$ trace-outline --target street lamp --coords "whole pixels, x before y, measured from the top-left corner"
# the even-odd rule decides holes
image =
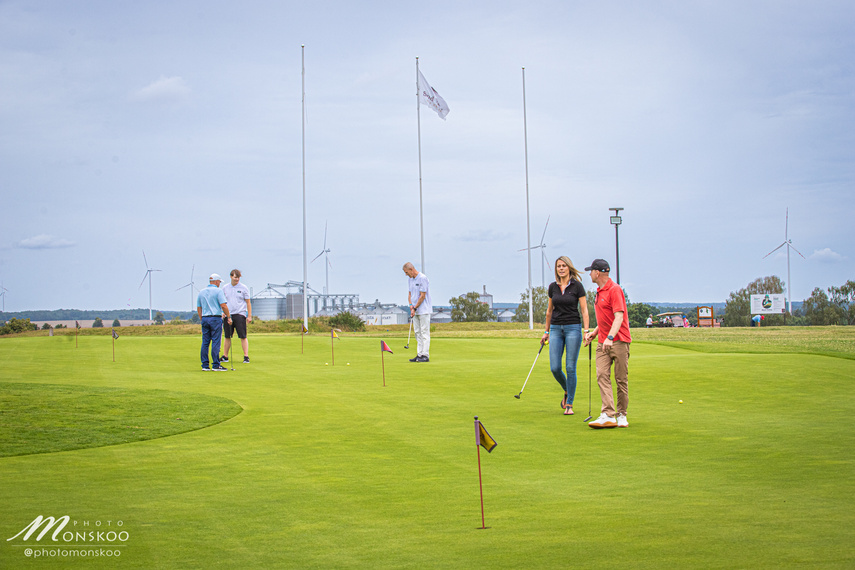
[[[622,222],[622,218],[618,213],[624,209],[621,207],[611,207],[610,210],[614,211],[614,215],[610,216],[610,223],[615,226],[616,261],[616,281],[619,286],[620,284],[619,261],[619,244],[618,227]]]

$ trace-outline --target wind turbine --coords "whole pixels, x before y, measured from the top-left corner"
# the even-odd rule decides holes
[[[326,308],[327,301],[327,297],[329,293],[329,273],[328,271],[331,266],[329,261],[328,256],[331,250],[327,246],[327,224],[325,221],[324,245],[322,251],[310,262],[313,262],[317,259],[322,255],[326,256],[325,257],[325,270],[326,278],[324,290],[324,308]]]
[[[549,261],[546,256],[545,251],[546,246],[544,242],[545,237],[550,217],[552,216],[548,216],[541,239],[539,244],[535,246],[531,246],[531,250],[537,249],[541,249],[542,257],[542,285],[545,289],[545,265],[551,265]],[[517,251],[526,251],[527,248],[524,248]]]
[[[787,283],[788,305],[788,311],[792,317],[791,292],[790,261],[790,249],[794,250],[797,253],[805,260],[804,256],[792,245],[792,240],[788,238],[788,208],[786,209],[785,226],[785,241],[762,258],[764,259],[779,249],[785,246],[787,247]]]
[[[195,286],[193,278],[195,267],[194,263],[191,270],[191,280],[189,283],[182,286],[175,290],[177,291],[190,286],[191,298],[191,313],[195,309],[194,294]]]
[[[5,296],[8,291],[5,287],[0,284],[0,293],[0,297],[2,297],[2,312],[6,313],[5,312]]]
[[[140,284],[139,288],[141,288],[147,277],[149,281],[149,302],[150,308],[149,313],[149,317],[150,325],[153,321],[152,316],[152,297],[151,276],[152,272],[161,270],[148,267],[147,259],[143,250],[144,259],[147,269],[146,273],[143,278]]]

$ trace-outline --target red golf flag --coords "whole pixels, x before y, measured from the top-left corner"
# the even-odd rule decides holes
[[[384,352],[388,352],[391,354],[393,354],[387,343],[381,339],[381,363],[383,379],[383,386],[386,387],[385,380],[385,365]]]

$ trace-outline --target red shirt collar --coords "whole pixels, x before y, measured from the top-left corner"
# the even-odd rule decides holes
[[[597,292],[603,291],[609,289],[615,285],[614,281],[609,278],[606,284],[601,287],[598,287]]]

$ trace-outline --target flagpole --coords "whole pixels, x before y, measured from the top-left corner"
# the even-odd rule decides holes
[[[423,222],[423,199],[422,176],[421,140],[420,133],[420,104],[419,81],[419,58],[416,56],[416,90],[417,108],[418,154],[419,176],[419,191],[420,233],[421,255],[421,265],[420,270],[423,274],[425,271],[424,239]]]
[[[113,358],[113,362],[115,362],[115,333],[114,329],[111,328],[112,346]]]
[[[523,66],[522,71],[523,105],[524,119],[524,138],[525,160],[526,209],[527,241],[528,288],[529,290],[529,322],[530,330],[533,330],[533,295],[531,265],[531,250],[530,227],[529,192],[528,158],[527,145],[527,125],[526,106],[525,83],[525,70]]]
[[[476,439],[476,446],[478,462],[479,484],[480,497],[481,503],[482,525],[481,529],[486,529],[485,523],[482,478],[480,456],[480,438],[479,421],[477,416],[475,415],[474,420]]]
[[[381,363],[382,369],[383,383],[383,387],[385,387],[386,386],[385,381],[385,368],[384,351],[381,343]]]
[[[334,367],[334,332],[335,331],[331,330],[331,358],[332,364]]]
[[[302,199],[303,233],[303,293],[302,298],[303,326],[307,328],[308,320],[307,281],[307,240],[306,217],[306,158],[305,135],[306,127],[305,122],[306,112],[305,89],[305,61],[304,54],[305,46],[301,45],[302,86]]]

